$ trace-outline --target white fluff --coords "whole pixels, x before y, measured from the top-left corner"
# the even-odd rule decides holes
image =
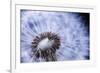
[[[25,52],[31,53],[31,52],[27,51],[27,50],[32,48],[30,46],[33,39],[32,38],[44,32],[52,32],[58,34],[60,36],[61,44],[59,50],[56,51],[57,59],[58,60],[79,60],[84,59],[84,60],[86,59],[85,56],[88,56],[89,50],[89,44],[87,44],[89,41],[89,35],[85,32],[87,32],[84,25],[85,24],[82,20],[80,16],[78,16],[78,13],[62,12],[54,12],[38,11],[25,10],[21,11],[21,44],[24,44],[22,45],[21,45],[21,49],[26,49]],[[39,43],[38,48],[42,48],[41,49],[50,47],[52,45],[53,41],[49,41],[47,38],[43,40]],[[23,60],[21,61],[24,62],[25,62],[26,59],[28,63],[29,61],[30,63],[31,58],[26,54],[22,53],[21,56],[23,58],[29,57],[30,58],[28,58]],[[36,62],[36,61],[34,58],[32,62]],[[26,45],[30,47],[30,48],[25,47]],[[20,52],[24,52],[25,51],[22,51]],[[50,43],[47,43],[48,42]]]

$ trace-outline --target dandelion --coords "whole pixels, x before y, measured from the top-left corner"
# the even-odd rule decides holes
[[[63,12],[47,11],[43,11],[21,10],[21,34],[20,32],[21,38],[20,42],[21,44],[21,63],[27,63],[32,62],[30,63],[39,62],[57,61],[65,61],[70,60],[68,61],[75,60],[89,60],[89,41],[89,13],[85,13],[67,12]]]

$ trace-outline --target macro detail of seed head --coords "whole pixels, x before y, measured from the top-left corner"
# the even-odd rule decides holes
[[[34,51],[32,52],[36,54],[35,55],[38,59],[40,57],[47,61],[50,61],[48,60],[52,61],[56,61],[56,58],[55,53],[58,48],[59,50],[60,44],[60,38],[57,34],[49,32],[46,32],[42,33],[37,36],[33,39],[32,46],[33,49],[36,49],[35,53]],[[54,58],[54,56],[55,56],[55,57]]]
[[[20,55],[21,53],[20,57],[21,63],[29,63],[42,62],[59,61],[68,61],[75,60],[73,61],[80,60],[90,60],[90,39],[90,34],[89,23],[90,25],[89,19],[90,21],[89,16],[91,14],[87,13],[79,12],[75,12],[51,11],[47,11],[31,10],[27,10],[21,9],[20,14],[21,14],[20,17],[21,28],[20,37],[20,45],[21,43],[20,51],[21,49]]]

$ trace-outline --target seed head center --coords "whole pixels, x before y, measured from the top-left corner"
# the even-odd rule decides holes
[[[46,50],[47,49],[52,48],[53,43],[54,45],[54,40],[50,40],[47,38],[45,38],[39,42],[37,48],[42,50]]]

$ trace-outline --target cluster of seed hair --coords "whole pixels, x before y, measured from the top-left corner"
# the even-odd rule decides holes
[[[32,42],[32,49],[33,49],[37,50],[35,51],[36,52],[32,51],[34,55],[38,58],[40,58],[40,57],[44,59],[46,61],[56,61],[57,60],[56,57],[55,53],[58,48],[59,50],[60,44],[60,38],[57,34],[49,32],[46,32],[42,33],[35,37]],[[50,40],[53,40],[54,42],[52,46],[51,47],[44,50],[40,49],[37,49],[37,47],[40,41],[42,41],[44,39],[47,38]]]

